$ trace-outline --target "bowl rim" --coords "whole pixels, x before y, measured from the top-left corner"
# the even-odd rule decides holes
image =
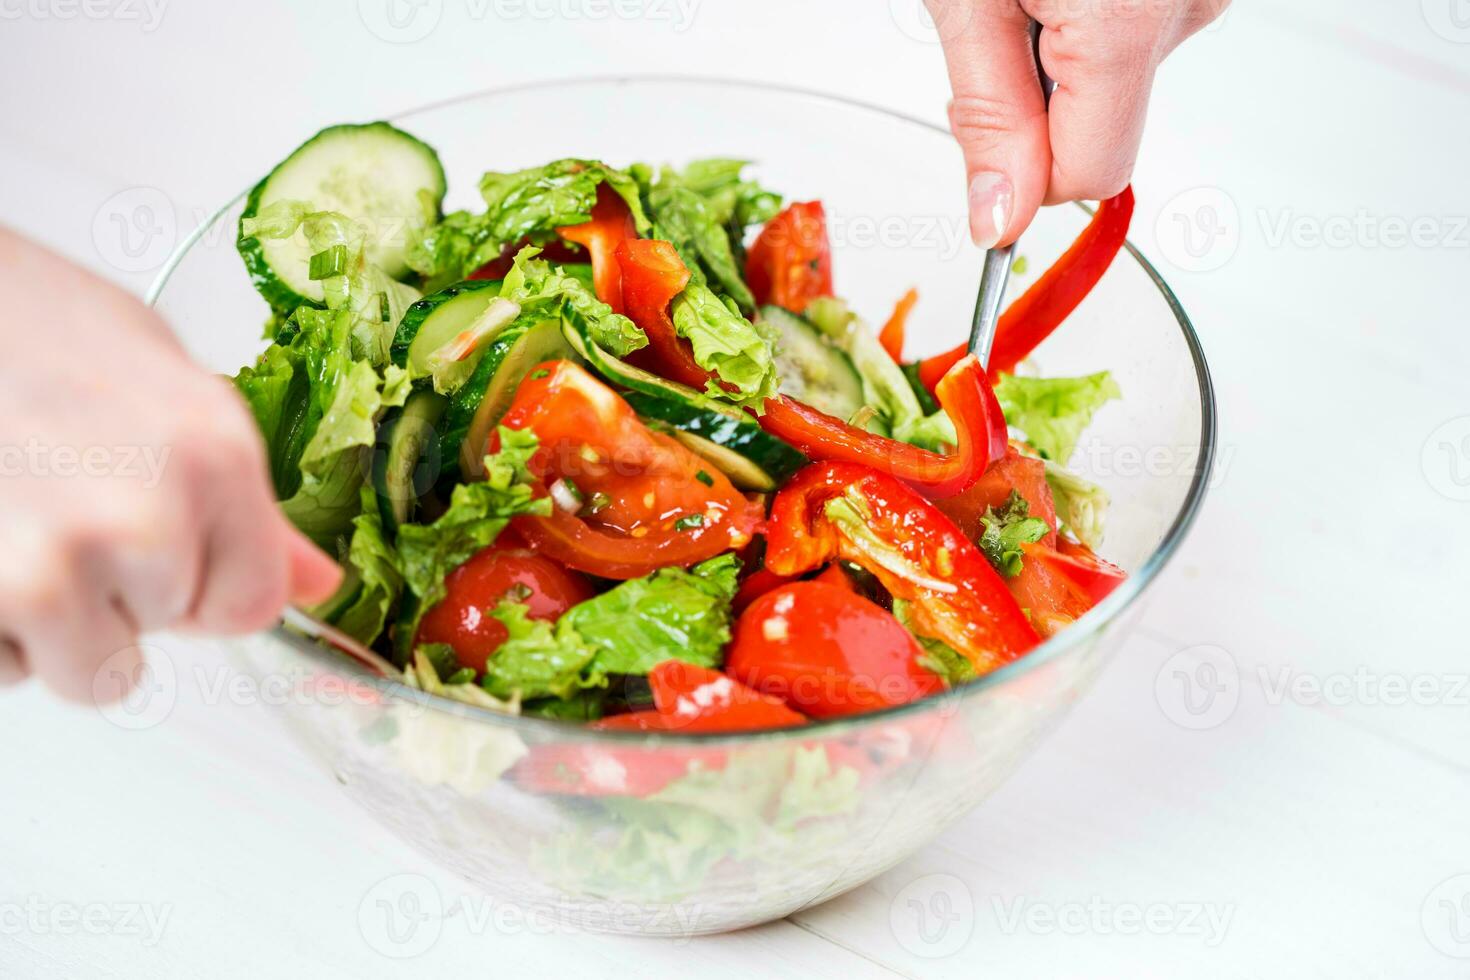
[[[1200,435],[1193,476],[1182,506],[1152,553],[1118,588],[1076,622],[1015,661],[960,686],[920,700],[833,719],[813,720],[804,726],[730,733],[605,731],[556,720],[501,713],[416,689],[400,680],[377,676],[347,657],[277,624],[267,633],[302,654],[337,671],[350,673],[352,682],[372,687],[391,700],[410,703],[551,740],[633,744],[651,747],[684,744],[746,746],[773,741],[838,737],[878,724],[943,711],[1030,672],[1074,650],[1135,603],[1173,557],[1195,521],[1208,489],[1216,454],[1217,414],[1212,378],[1198,335],[1172,288],[1130,239],[1123,247],[1151,281],[1174,316],[1191,357],[1200,397]],[[823,104],[874,113],[945,136],[948,131],[933,122],[889,107],[817,89],[756,80],[674,73],[622,73],[564,77],[491,87],[427,103],[386,117],[394,123],[457,104],[526,92],[594,85],[704,86],[778,94]],[[206,232],[248,194],[248,187],[205,218],[174,250],[143,297],[153,307],[179,264]],[[1077,203],[1078,208],[1090,215],[1092,209]]]

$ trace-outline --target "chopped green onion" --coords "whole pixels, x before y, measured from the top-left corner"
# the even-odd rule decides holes
[[[611,502],[611,498],[605,493],[600,491],[593,494],[589,502],[588,513],[595,514],[609,506]]]
[[[342,275],[346,272],[348,257],[347,249],[344,244],[338,243],[312,255],[309,261],[308,275],[310,280],[317,281]]]
[[[695,528],[702,527],[704,523],[704,515],[701,513],[693,513],[677,519],[674,524],[674,529],[680,531],[686,531]]]
[[[696,475],[696,479],[707,486],[714,486],[714,478],[706,471],[701,469]]]
[[[550,373],[549,369],[541,369],[531,373],[529,377],[532,380],[541,380],[549,377]]]
[[[448,677],[443,683],[450,685],[473,683],[477,672],[472,668],[464,667],[457,670]]]

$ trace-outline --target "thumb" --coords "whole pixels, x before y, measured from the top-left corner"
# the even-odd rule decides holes
[[[315,605],[329,598],[342,582],[344,570],[293,525],[288,530],[287,546],[288,592],[289,600],[294,604],[306,606]]]
[[[1044,199],[1051,167],[1047,114],[1031,40],[1029,17],[1014,0],[927,0],[935,21],[946,25],[941,38],[954,98],[949,107],[950,127],[963,152],[966,169],[971,236],[976,245],[987,249],[1013,242],[1029,224]]]

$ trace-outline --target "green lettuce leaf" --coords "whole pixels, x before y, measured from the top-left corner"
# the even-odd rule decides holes
[[[705,197],[683,184],[676,173],[666,169],[649,193],[649,204],[655,219],[655,236],[670,241],[698,279],[714,284],[733,299],[743,312],[753,312],[755,304],[753,295],[745,282],[724,223],[709,207]]]
[[[909,601],[894,599],[893,604],[893,615],[914,637],[925,652],[919,663],[926,669],[940,676],[948,687],[954,687],[972,680],[978,675],[972,663],[942,640],[924,635],[918,632],[912,618]]]
[[[554,315],[558,309],[584,337],[616,356],[624,356],[647,345],[647,336],[627,317],[616,313],[579,279],[536,257],[541,249],[528,245],[519,251],[503,283],[500,296],[542,316]]]
[[[610,897],[638,896],[640,900],[673,901],[700,887],[710,870],[727,859],[751,863],[750,881],[768,878],[773,893],[789,886],[789,863],[816,848],[831,846],[852,830],[847,819],[859,806],[859,774],[851,767],[834,768],[824,747],[817,746],[732,751],[723,769],[693,769],[648,798],[612,797],[601,800],[599,810],[536,852],[534,860],[549,876],[570,888],[585,888]],[[610,824],[622,829],[610,840],[606,832]]]
[[[780,211],[782,196],[767,190],[755,181],[741,178],[741,174],[750,161],[727,158],[708,158],[693,161],[677,173],[682,184],[703,197],[712,218],[718,223],[731,226],[732,232],[768,221]]]
[[[1070,378],[1032,378],[1001,374],[995,391],[1009,424],[1024,432],[1029,442],[1044,458],[1065,465],[1074,452],[1077,442],[1098,409],[1108,401],[1121,396],[1121,391],[1109,372],[1105,371],[1086,376]]]
[[[1052,493],[1057,515],[1064,528],[1089,548],[1096,550],[1102,545],[1106,512],[1109,504],[1109,497],[1104,489],[1051,461],[1045,461],[1045,476]]]
[[[488,660],[480,685],[494,697],[526,700],[551,697],[564,699],[572,697],[584,689],[606,687],[606,678],[601,673],[587,669],[594,655],[592,647],[585,643],[565,617],[555,624],[529,617],[527,606],[521,603],[504,602],[490,613],[505,626],[509,636]]]
[[[448,509],[430,525],[404,524],[398,528],[397,541],[400,568],[407,587],[417,599],[415,618],[398,626],[408,638],[417,631],[417,617],[445,596],[444,577],[480,550],[492,544],[513,517],[525,514],[549,515],[552,505],[549,498],[534,499],[526,464],[539,446],[534,431],[499,428],[501,450],[485,457],[485,480],[455,486]]]
[[[708,560],[687,571],[679,568],[664,568],[644,578],[628,581],[569,610],[562,618],[595,652],[592,667],[601,673],[646,674],[660,661],[677,659],[705,667],[717,667],[722,662],[725,645],[730,641],[731,607],[741,563],[732,553]]]
[[[695,362],[738,390],[730,392],[712,379],[707,390],[714,397],[761,412],[765,399],[777,395],[778,381],[774,358],[774,341],[767,327],[756,325],[728,307],[708,287],[691,282],[672,303],[672,317],[676,333],[691,341]]]
[[[361,512],[353,521],[354,528],[347,553],[347,563],[354,573],[351,577],[358,588],[351,603],[330,618],[331,623],[369,647],[382,632],[391,609],[401,593],[403,580],[398,568],[398,555],[386,538],[374,491],[371,486],[363,486],[362,491]]]
[[[301,348],[294,345],[277,343],[271,345],[260,357],[255,365],[243,368],[232,380],[252,412],[266,445],[272,480],[278,500],[293,495],[301,484],[300,459],[317,418],[312,415],[311,385]]]
[[[1051,529],[1044,520],[1029,516],[1029,504],[1018,491],[1013,490],[999,511],[990,506],[981,519],[983,530],[976,543],[993,567],[1006,578],[1013,578],[1020,574],[1023,566],[1023,556],[1019,546],[1023,543],[1035,543],[1050,533]]]
[[[543,166],[508,173],[488,172],[482,176],[479,187],[487,209],[479,214],[461,210],[450,214],[437,224],[422,228],[410,242],[405,256],[409,266],[427,278],[431,290],[466,278],[472,271],[499,256],[506,247],[528,238],[534,241],[547,241],[559,226],[583,223],[590,220],[598,185],[604,182],[626,200],[639,233],[646,234],[652,227],[642,203],[639,185],[631,174],[592,160],[562,159]]]

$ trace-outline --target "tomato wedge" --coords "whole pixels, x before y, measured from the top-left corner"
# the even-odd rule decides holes
[[[916,640],[889,612],[846,588],[818,580],[785,585],[757,599],[738,619],[726,667],[730,675],[760,691],[783,698],[790,705],[815,718],[831,718],[912,701],[944,690],[943,680],[920,664],[924,652]]]
[[[559,227],[556,232],[564,239],[582,246],[587,250],[593,270],[594,292],[601,301],[610,305],[616,313],[625,313],[621,268],[614,255],[620,242],[637,237],[636,225],[626,202],[605,182],[598,185],[590,220],[584,223]]]
[[[993,464],[975,484],[958,494],[935,502],[937,507],[952,520],[969,539],[977,541],[983,531],[982,519],[989,509],[1001,510],[1014,490],[1027,501],[1030,516],[1043,519],[1052,530],[1042,541],[1049,546],[1054,546],[1057,539],[1056,530],[1058,523],[1053,496],[1045,477],[1045,464],[1040,460],[1022,454],[1010,446],[1004,457]]]
[[[807,724],[807,718],[792,709],[780,698],[767,695],[717,671],[676,660],[669,660],[656,665],[648,675],[657,713],[663,717],[666,726],[660,730],[694,732],[734,731],[786,727]]]
[[[770,303],[800,314],[812,299],[833,294],[831,252],[827,231],[824,207],[819,201],[793,203],[768,222],[748,251],[746,265],[746,280],[759,304]]]
[[[531,429],[541,443],[529,466],[548,493],[559,481],[561,493],[550,493],[559,502],[550,517],[526,516],[516,518],[513,525],[532,548],[571,568],[608,578],[626,579],[644,576],[664,566],[686,566],[747,545],[762,526],[762,508],[741,495],[723,474],[670,437],[649,430],[620,396],[568,360],[542,364],[522,382],[501,424],[512,429]],[[560,505],[568,499],[581,499],[574,512]],[[492,433],[490,451],[498,447],[498,437]]]

